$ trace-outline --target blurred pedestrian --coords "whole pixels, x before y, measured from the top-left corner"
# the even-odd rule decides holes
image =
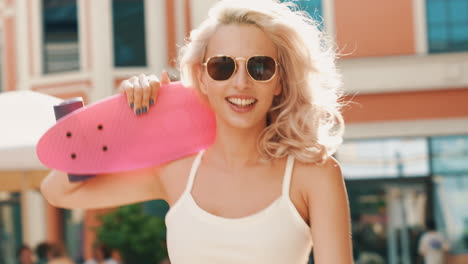
[[[427,224],[427,230],[421,237],[419,244],[419,253],[424,259],[424,264],[441,264],[445,263],[444,258],[445,253],[448,251],[449,247],[447,242],[442,234],[436,230],[435,222],[433,220],[429,220]]]
[[[47,264],[50,257],[49,258],[50,245],[49,243],[44,241],[45,242],[42,242],[36,246],[35,251],[37,257],[37,261],[36,264]]]
[[[75,264],[68,256],[65,249],[62,244],[55,243],[50,245],[49,252],[49,260],[46,264]]]
[[[123,260],[120,251],[116,249],[112,249],[110,262],[106,263],[107,264],[122,264],[123,262]]]
[[[22,245],[17,249],[16,256],[19,264],[34,264],[34,258],[32,249],[30,247],[26,245]]]
[[[107,246],[104,244],[100,243],[96,243],[93,247],[92,258],[87,260],[84,264],[116,264],[120,263],[118,261],[114,259],[113,254],[114,256],[114,250],[112,250]]]
[[[158,263],[161,264],[171,264],[170,260],[168,259],[170,258],[166,258],[162,260]]]

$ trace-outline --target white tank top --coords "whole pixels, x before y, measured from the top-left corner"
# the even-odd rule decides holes
[[[198,206],[191,194],[192,185],[204,151],[198,154],[193,163],[186,188],[180,198],[170,209],[165,218],[167,229],[167,242],[169,257],[172,264],[205,264],[209,263],[224,264],[304,264],[308,262],[312,244],[312,239],[309,228],[296,209],[289,196],[290,183],[294,160],[292,156],[288,156],[282,187],[282,195],[267,207],[252,215],[240,218],[225,218],[209,213]],[[242,199],[241,194],[238,199]]]

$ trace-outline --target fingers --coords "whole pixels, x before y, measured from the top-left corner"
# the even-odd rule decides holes
[[[134,88],[134,110],[137,115],[139,115],[141,114],[142,102],[143,89],[140,85],[139,78],[135,76],[131,78],[131,81]]]
[[[165,71],[163,71],[161,75],[161,83],[162,85],[170,83],[170,79],[168,73]]]
[[[125,93],[127,97],[127,101],[129,106],[133,109],[136,115],[140,115],[148,112],[150,107],[156,102],[157,96],[161,85],[168,84],[170,83],[170,79],[168,73],[164,70],[161,75],[161,80],[160,82],[156,75],[151,75],[147,76],[143,74],[138,76],[134,76],[122,82],[118,90]]]
[[[140,88],[141,86],[142,88],[142,90],[141,113],[147,113],[147,112],[149,109],[149,104],[151,93],[151,87],[148,79],[146,75],[142,74],[139,77]]]
[[[131,80],[126,80],[122,82],[119,88],[119,91],[125,93],[127,97],[127,101],[129,105],[130,108],[134,109],[134,90],[133,86],[130,81]]]
[[[160,87],[160,83],[158,77],[157,79],[156,75],[150,75],[149,77],[149,81],[151,88],[151,92],[149,105],[152,106],[156,101],[158,93]]]

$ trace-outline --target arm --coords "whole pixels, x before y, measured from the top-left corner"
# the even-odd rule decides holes
[[[157,175],[160,171],[158,167],[155,167],[125,172],[103,174],[98,176],[84,181],[71,183],[65,173],[57,171],[51,172],[41,184],[41,191],[49,203],[57,207],[70,208],[98,208],[111,207],[154,199],[165,199],[165,191],[161,183],[161,178]],[[170,82],[167,72],[163,72],[160,83],[157,77],[153,75],[148,76],[144,75],[136,76],[122,82],[118,89],[122,92],[126,94],[128,103],[139,115],[142,108],[148,109],[156,100],[160,84],[166,84]]]
[[[310,170],[310,181],[307,187],[307,194],[310,224],[310,229],[314,243],[314,257],[315,263],[332,263],[349,264],[353,263],[351,238],[350,215],[346,189],[339,165],[336,160],[330,158],[325,164]]]
[[[41,185],[41,191],[48,202],[54,206],[64,208],[85,208],[90,209],[112,207],[149,200],[160,199],[165,199],[165,192],[158,175],[159,168],[155,167],[126,172],[103,174],[81,182],[69,182],[66,174],[58,171],[52,171],[43,181]]]

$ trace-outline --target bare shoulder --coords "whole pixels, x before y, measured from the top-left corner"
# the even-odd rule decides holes
[[[299,164],[297,176],[302,182],[302,191],[305,193],[310,231],[314,242],[314,259],[316,263],[352,263],[351,231],[349,206],[345,184],[339,163],[334,158],[330,157],[322,164]]]
[[[343,181],[342,179],[340,167],[337,161],[330,157],[324,164],[306,163],[298,161],[295,162],[291,185],[291,197],[297,209],[305,221],[309,224],[311,219],[312,211],[319,210],[317,206],[311,207],[312,204],[319,204],[321,200],[322,202],[325,201],[324,196],[332,194],[338,190],[330,191],[330,186],[333,188],[341,184],[335,184]]]
[[[193,154],[171,162],[167,163],[162,166],[158,167],[158,178],[165,190],[166,195],[165,199],[168,204],[171,205],[175,202],[182,193],[184,191],[192,164],[197,154]]]
[[[342,174],[341,168],[337,160],[330,156],[323,164],[297,162],[295,168],[295,176],[297,180],[301,182],[301,186],[304,186],[306,192],[311,194],[317,191],[322,187],[329,186],[335,186],[340,184],[344,182]]]
[[[303,198],[304,204],[304,208],[308,208],[306,214],[311,222],[312,221],[311,217],[323,214],[322,210],[329,210],[333,205],[337,210],[341,210],[348,206],[347,203],[347,194],[344,180],[339,163],[333,158],[333,157],[329,157],[323,164],[310,164],[298,162],[297,166],[295,168],[296,186],[298,186],[298,190]]]

